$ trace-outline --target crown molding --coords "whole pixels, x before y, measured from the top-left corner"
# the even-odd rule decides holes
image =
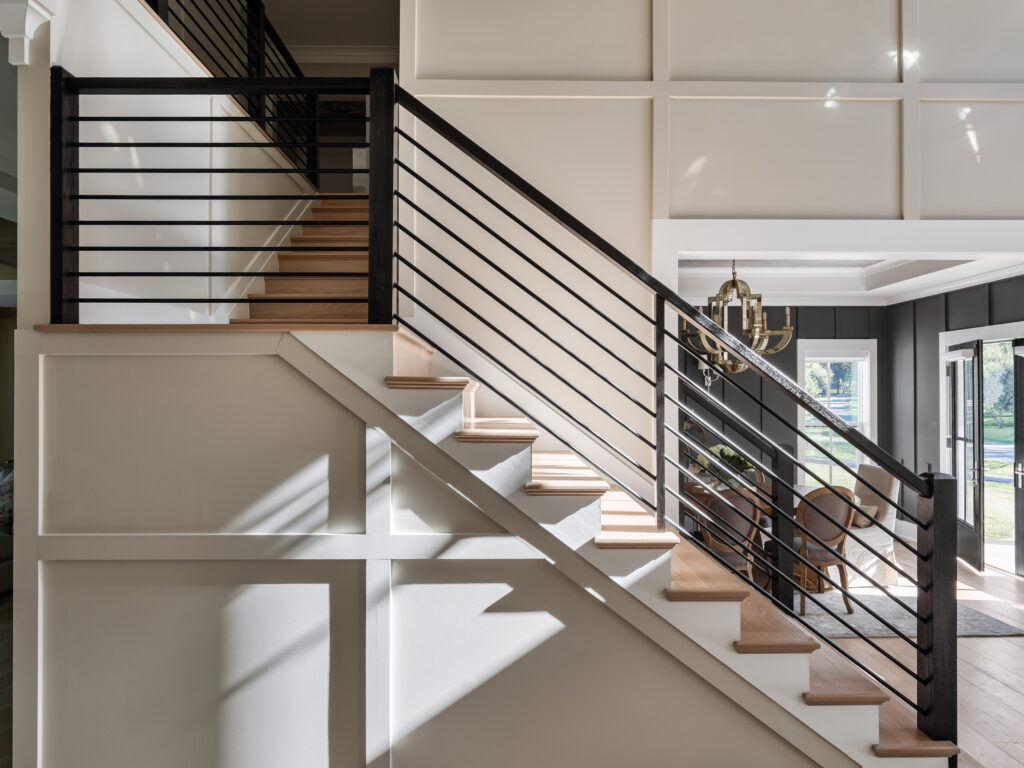
[[[397,64],[399,57],[399,46],[377,45],[332,45],[328,46],[308,45],[293,45],[288,48],[297,63],[378,64]]]
[[[53,11],[40,0],[0,0],[0,35],[9,39],[9,63],[17,66],[29,64],[29,44],[39,27],[53,18]]]

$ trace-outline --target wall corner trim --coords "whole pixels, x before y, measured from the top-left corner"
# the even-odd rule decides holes
[[[39,0],[0,0],[0,35],[9,39],[9,61],[13,66],[29,65],[29,44],[39,27],[53,18],[54,13],[48,6]]]

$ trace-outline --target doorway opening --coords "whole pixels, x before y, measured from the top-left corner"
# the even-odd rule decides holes
[[[1015,435],[1014,356],[1013,343],[1009,341],[996,341],[983,344],[982,375],[984,497],[984,564],[1011,573],[1015,573],[1015,488],[1014,477]]]

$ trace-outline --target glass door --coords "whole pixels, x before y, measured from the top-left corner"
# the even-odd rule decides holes
[[[1015,528],[1014,534],[1015,550],[1015,573],[1024,577],[1024,338],[1013,341],[1014,363],[1014,482]]]
[[[950,434],[947,438],[947,449],[951,452],[949,465],[958,481],[957,526],[957,540],[958,556],[978,570],[984,569],[984,510],[983,419],[981,398],[982,388],[982,356],[981,341],[953,347],[950,351],[958,354],[947,362],[947,372]]]

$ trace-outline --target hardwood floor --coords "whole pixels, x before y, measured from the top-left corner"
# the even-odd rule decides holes
[[[0,597],[0,768],[10,768],[12,760],[11,752],[12,744],[12,599],[11,592]]]
[[[965,637],[958,640],[958,683],[960,768],[1024,768],[1024,637]],[[972,608],[1024,629],[1024,579],[990,569],[981,574],[961,562],[958,575],[958,599]],[[887,678],[909,693],[914,693],[911,681],[861,640],[840,640],[839,644],[860,659],[869,661],[873,669],[888,669]],[[912,651],[904,642],[893,639],[878,639],[877,643],[910,667],[915,661]],[[901,565],[910,570],[914,564],[901,558]]]

